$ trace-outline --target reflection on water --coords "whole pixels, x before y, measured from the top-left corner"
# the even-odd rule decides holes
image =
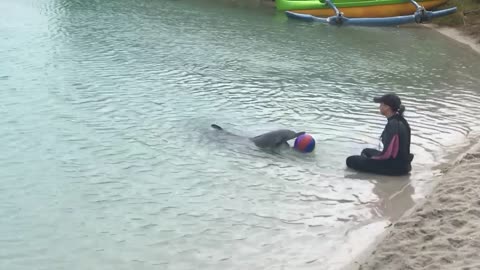
[[[415,192],[415,188],[412,184],[411,176],[392,177],[382,176],[372,176],[371,174],[361,173],[351,173],[344,176],[348,178],[366,181],[373,185],[372,191],[376,196],[377,199],[368,202],[364,202],[367,206],[372,209],[372,215],[380,218],[385,217],[391,222],[395,222],[397,220],[409,209],[414,206],[415,202],[413,197],[412,197]]]
[[[377,207],[380,216],[384,216],[389,218],[392,222],[397,220],[406,210],[414,206],[414,202],[412,198],[412,194],[414,193],[414,189],[412,185],[408,183],[401,185],[391,185],[391,183],[377,183],[372,190],[380,199]]]
[[[0,216],[1,269],[84,269],[88,268],[137,269],[335,269],[384,227],[385,220],[394,221],[421,196],[428,185],[432,166],[440,163],[470,136],[478,133],[480,57],[472,52],[460,49],[458,44],[425,29],[369,28],[335,28],[287,20],[270,9],[237,8],[233,5],[202,1],[62,1],[13,0],[0,2],[0,86],[1,90],[0,147]],[[385,122],[371,98],[387,91],[396,91],[405,103],[413,134],[414,169],[408,179],[392,179],[355,173],[345,169],[345,158],[367,147],[376,146]],[[252,136],[278,128],[287,128],[311,133],[317,139],[317,148],[312,155],[302,155],[292,151],[261,151],[247,141],[220,137],[210,126],[214,122],[241,136]]]

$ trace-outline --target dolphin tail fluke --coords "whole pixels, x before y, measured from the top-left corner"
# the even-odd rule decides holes
[[[223,133],[230,135],[239,137],[239,135],[235,134],[225,130],[221,127],[220,126],[215,124],[211,124],[211,127],[216,130],[221,131]]]
[[[211,127],[218,130],[223,130],[223,128],[215,124],[212,124]]]

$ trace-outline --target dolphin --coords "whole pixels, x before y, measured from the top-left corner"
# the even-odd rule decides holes
[[[284,145],[290,146],[287,141],[295,138],[301,135],[305,134],[305,132],[295,132],[291,130],[285,129],[281,129],[272,131],[253,137],[248,138],[258,147],[261,148],[275,148]],[[225,131],[223,128],[215,124],[212,124],[211,127],[217,130],[223,131],[229,134],[236,136],[238,135]]]

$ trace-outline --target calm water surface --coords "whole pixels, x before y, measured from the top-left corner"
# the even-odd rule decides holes
[[[347,262],[422,195],[436,166],[446,161],[458,147],[466,145],[480,130],[480,57],[467,48],[430,30],[419,28],[340,28],[290,21],[269,9],[250,9],[209,2],[152,0],[84,1],[50,0],[1,0],[0,8],[0,269],[336,269]],[[376,147],[385,122],[371,101],[374,96],[391,91],[399,93],[404,101],[413,132],[414,171],[408,179],[390,179],[356,173],[345,169],[344,159],[366,147]],[[249,136],[279,128],[304,130],[316,136],[318,146],[312,155],[303,155],[290,151],[264,152],[243,141],[220,136],[209,127],[213,122],[239,134]]]

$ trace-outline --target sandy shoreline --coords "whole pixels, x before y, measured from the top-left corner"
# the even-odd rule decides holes
[[[390,227],[377,239],[377,243],[369,248],[358,259],[346,268],[362,270],[373,269],[377,270],[382,269],[394,270],[417,269],[480,269],[480,142],[475,146],[455,161],[445,173],[438,179],[434,189],[424,200]]]
[[[349,270],[380,270],[437,269],[480,269],[480,142],[477,142],[474,146],[454,160],[450,165],[443,169],[443,175],[437,178],[431,193],[427,196],[384,232],[353,261],[342,269]],[[463,44],[480,54],[480,44],[474,39],[454,28],[442,27],[435,25],[423,25]]]
[[[449,27],[441,27],[437,25],[431,24],[426,24],[422,26],[432,29],[456,41],[466,45],[468,46],[475,51],[480,54],[480,43],[476,41],[473,37],[468,36],[459,30]]]

